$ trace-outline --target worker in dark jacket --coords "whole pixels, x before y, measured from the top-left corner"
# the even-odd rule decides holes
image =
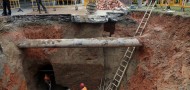
[[[3,0],[3,11],[2,15],[4,16],[11,15],[11,10],[10,1],[8,0]],[[7,10],[8,8],[8,12],[7,14]]]
[[[45,7],[42,3],[42,0],[36,0],[38,8],[39,13],[41,14],[41,13],[40,4],[45,12],[46,14],[47,12],[47,11]]]

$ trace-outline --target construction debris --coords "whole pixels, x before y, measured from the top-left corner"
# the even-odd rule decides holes
[[[97,3],[97,9],[100,10],[114,10],[116,8],[124,6],[119,0],[98,0]]]
[[[92,14],[96,12],[97,8],[96,3],[92,2],[90,2],[88,3],[86,8],[89,14]]]

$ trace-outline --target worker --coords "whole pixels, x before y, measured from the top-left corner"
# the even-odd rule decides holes
[[[11,14],[11,10],[10,1],[8,0],[3,0],[3,11],[2,16],[12,15]],[[7,14],[7,10],[8,8],[8,12]]]
[[[166,10],[171,10],[170,3],[171,1],[170,0],[166,0],[167,5]]]
[[[87,90],[87,86],[86,88],[84,83],[81,83],[80,86],[81,90]]]
[[[48,13],[45,7],[42,3],[42,0],[36,0],[38,8],[39,14],[41,14],[41,13],[40,4],[45,12],[46,13]]]
[[[44,79],[45,83],[48,85],[49,89],[50,90],[51,90],[52,86],[51,80],[49,76],[50,75],[45,74]]]

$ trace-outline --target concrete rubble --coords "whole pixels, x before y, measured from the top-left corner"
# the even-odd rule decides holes
[[[97,9],[102,10],[112,10],[118,7],[122,7],[124,5],[118,0],[98,0],[97,3]]]

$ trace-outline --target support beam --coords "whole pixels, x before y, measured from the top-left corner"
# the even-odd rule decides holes
[[[30,39],[24,40],[18,44],[16,45],[20,48],[79,48],[96,47],[124,47],[135,46],[139,46],[143,45],[139,42],[139,40],[135,38],[86,38],[84,39]]]

